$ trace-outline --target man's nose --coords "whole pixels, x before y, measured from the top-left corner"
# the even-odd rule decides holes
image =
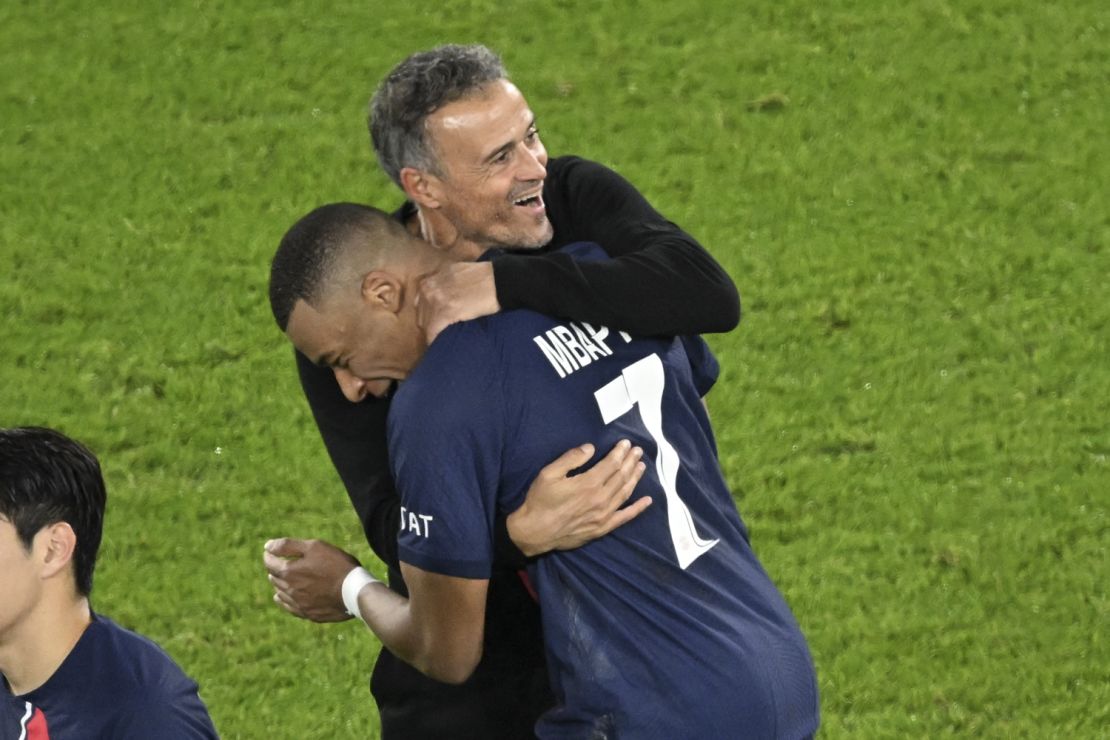
[[[524,150],[522,157],[522,167],[518,175],[519,179],[527,181],[542,180],[546,177],[546,167],[547,157],[546,150],[541,143],[537,142],[534,146],[530,147],[526,145],[522,145]]]
[[[368,392],[367,382],[356,376],[347,370],[340,368],[333,368],[333,372],[336,380],[344,396],[353,403],[358,403],[365,399]]]

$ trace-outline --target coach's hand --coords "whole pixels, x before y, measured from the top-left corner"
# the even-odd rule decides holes
[[[652,498],[644,496],[622,509],[645,470],[641,448],[632,446],[628,441],[621,441],[601,460],[589,470],[576,476],[570,473],[588,463],[594,452],[594,445],[587,444],[569,451],[543,469],[532,483],[521,507],[507,517],[508,533],[514,544],[527,556],[531,557],[548,551],[573,549],[604,535],[634,518],[650,505]]]
[[[501,309],[497,299],[492,264],[488,262],[461,262],[450,264],[424,278],[420,283],[415,301],[418,323],[423,328],[429,344],[445,328],[450,324],[496,313]]]
[[[275,591],[274,600],[281,607],[298,617],[316,622],[334,622],[349,619],[342,598],[341,590],[344,577],[359,563],[353,556],[324,541],[282,538],[266,541],[263,557],[269,580]]]

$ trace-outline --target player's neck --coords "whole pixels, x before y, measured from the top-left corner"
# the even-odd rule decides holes
[[[46,683],[62,664],[91,622],[91,612],[87,597],[74,598],[70,595],[62,599],[43,598],[23,619],[0,638],[0,671],[6,679],[13,694],[22,695],[34,690]]]
[[[421,237],[446,254],[454,261],[474,261],[487,251],[487,247],[465,238],[453,224],[436,209],[427,209],[417,205],[417,218],[419,222]]]

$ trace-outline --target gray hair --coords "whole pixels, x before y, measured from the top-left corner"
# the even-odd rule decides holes
[[[371,99],[368,124],[374,149],[380,165],[397,185],[401,187],[400,172],[403,167],[411,167],[442,175],[437,154],[426,137],[425,123],[428,116],[444,106],[473,94],[489,83],[509,77],[498,55],[483,45],[445,45],[430,50],[415,53],[396,66],[382,82]]]

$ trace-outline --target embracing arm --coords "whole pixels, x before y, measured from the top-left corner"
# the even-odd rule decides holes
[[[498,523],[507,530],[507,536],[524,557],[518,560],[507,560],[520,568],[524,567],[526,557],[533,557],[549,551],[574,549],[613,530],[639,515],[651,504],[651,496],[642,496],[631,505],[625,506],[646,468],[642,460],[643,448],[634,447],[626,440],[622,440],[602,459],[587,470],[576,475],[571,473],[589,463],[595,448],[589,444],[574,448],[541,470],[532,483],[521,506]]]
[[[600,164],[575,158],[563,158],[551,171],[545,193],[549,215],[555,228],[557,246],[576,241],[596,241],[614,259],[581,263],[562,253],[505,255],[494,262],[493,273],[498,301],[502,309],[529,308],[551,315],[588,321],[644,335],[676,335],[728,331],[738,324],[740,313],[739,295],[729,275],[695,239],[659,214],[627,180]]]

